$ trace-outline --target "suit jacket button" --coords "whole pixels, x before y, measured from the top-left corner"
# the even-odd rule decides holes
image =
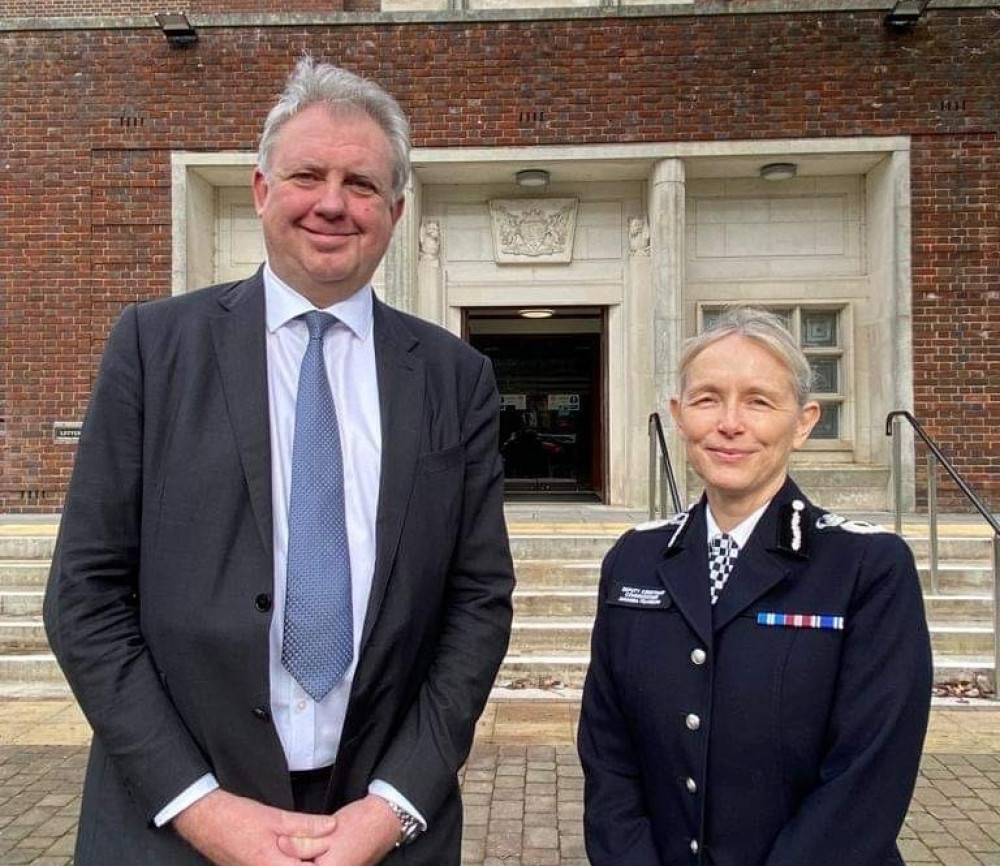
[[[254,600],[254,605],[257,611],[264,613],[269,612],[272,607],[272,598],[270,594],[266,593],[259,593]]]
[[[690,659],[694,665],[703,665],[707,659],[707,654],[704,649],[696,648],[690,653]]]
[[[700,847],[697,840],[691,839],[689,848],[690,846],[691,853],[696,855],[698,852]]]
[[[688,792],[692,794],[697,793],[697,784],[695,780],[691,777],[687,777],[685,781],[685,785]]]
[[[254,717],[261,721],[266,722],[270,721],[271,716],[269,710],[263,706],[257,706],[252,709],[252,713]]]
[[[692,713],[687,715],[685,721],[686,727],[693,732],[699,730],[701,723],[700,717],[697,715]]]

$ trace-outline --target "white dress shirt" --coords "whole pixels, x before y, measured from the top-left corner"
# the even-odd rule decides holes
[[[756,526],[770,502],[769,500],[727,533],[736,544],[738,550],[743,550]],[[712,540],[723,533],[719,527],[711,511],[711,507],[707,506],[705,510],[708,543],[710,549]]]
[[[274,589],[270,635],[270,677],[272,718],[292,772],[330,766],[335,762],[345,719],[374,572],[376,523],[381,463],[381,422],[373,328],[373,291],[368,285],[349,298],[325,309],[339,320],[325,332],[324,359],[337,414],[343,457],[346,517],[351,570],[354,629],[354,660],[342,680],[319,702],[313,701],[281,663],[285,603],[288,536],[287,524],[295,414],[299,372],[308,340],[308,328],[300,316],[316,307],[282,281],[265,265],[266,342],[271,452],[274,566]],[[193,802],[219,786],[213,775],[208,773],[157,814],[154,822],[160,827]],[[395,802],[426,826],[425,820],[409,801],[388,784],[374,779],[368,790]]]

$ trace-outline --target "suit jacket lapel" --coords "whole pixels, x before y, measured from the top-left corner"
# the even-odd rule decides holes
[[[804,500],[801,493],[790,480],[789,480],[768,506],[736,561],[733,571],[714,609],[714,629],[720,630],[778,584],[792,577],[806,563],[806,550],[799,555],[781,548],[781,523],[792,499]]]
[[[673,602],[706,646],[712,646],[712,612],[710,600],[707,555],[707,536],[704,512],[705,505],[702,501],[692,511],[682,533],[674,544],[665,551],[665,559],[658,569],[658,577],[667,589]]]
[[[264,291],[262,274],[260,270],[251,279],[236,284],[220,297],[221,313],[210,322],[228,412],[232,425],[249,492],[252,510],[269,561],[273,560],[270,442],[267,387],[267,365],[265,335]]]
[[[374,337],[382,433],[381,475],[376,526],[376,552],[373,582],[361,640],[363,648],[377,620],[398,546],[411,491],[419,453],[424,408],[425,374],[422,360],[413,353],[417,340],[394,311],[376,299],[374,307]]]

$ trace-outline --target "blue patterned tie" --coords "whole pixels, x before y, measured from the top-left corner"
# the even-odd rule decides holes
[[[336,413],[323,358],[324,332],[337,320],[332,315],[315,310],[303,315],[309,330],[309,341],[301,366],[296,403],[288,525],[289,532],[282,663],[314,701],[320,701],[345,674],[353,658],[353,623],[350,566],[345,511],[343,462]]]

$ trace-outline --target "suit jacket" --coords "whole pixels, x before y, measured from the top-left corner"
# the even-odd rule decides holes
[[[716,606],[710,604],[704,500],[661,526],[624,535],[605,559],[578,742],[585,773],[585,840],[593,866],[847,866],[902,864],[895,842],[913,791],[929,710],[931,687],[931,654],[920,586],[910,550],[898,536],[818,510],[788,481],[766,510],[739,556]],[[786,620],[788,614],[824,615],[824,620]]]
[[[205,864],[171,829],[152,829],[152,816],[203,774],[213,772],[224,789],[278,807],[293,808],[289,772],[269,710],[268,640],[273,584],[271,489],[263,283],[260,271],[251,279],[125,309],[109,338],[78,448],[46,596],[45,620],[51,644],[95,733],[84,791],[76,859],[77,866]],[[464,760],[509,637],[513,574],[502,509],[502,471],[497,451],[499,402],[490,362],[444,330],[375,302],[374,331],[383,439],[374,578],[342,740],[328,797],[329,810],[364,795],[372,778],[395,785],[429,821],[427,833],[387,858],[386,863],[458,864],[462,821],[456,772]]]

